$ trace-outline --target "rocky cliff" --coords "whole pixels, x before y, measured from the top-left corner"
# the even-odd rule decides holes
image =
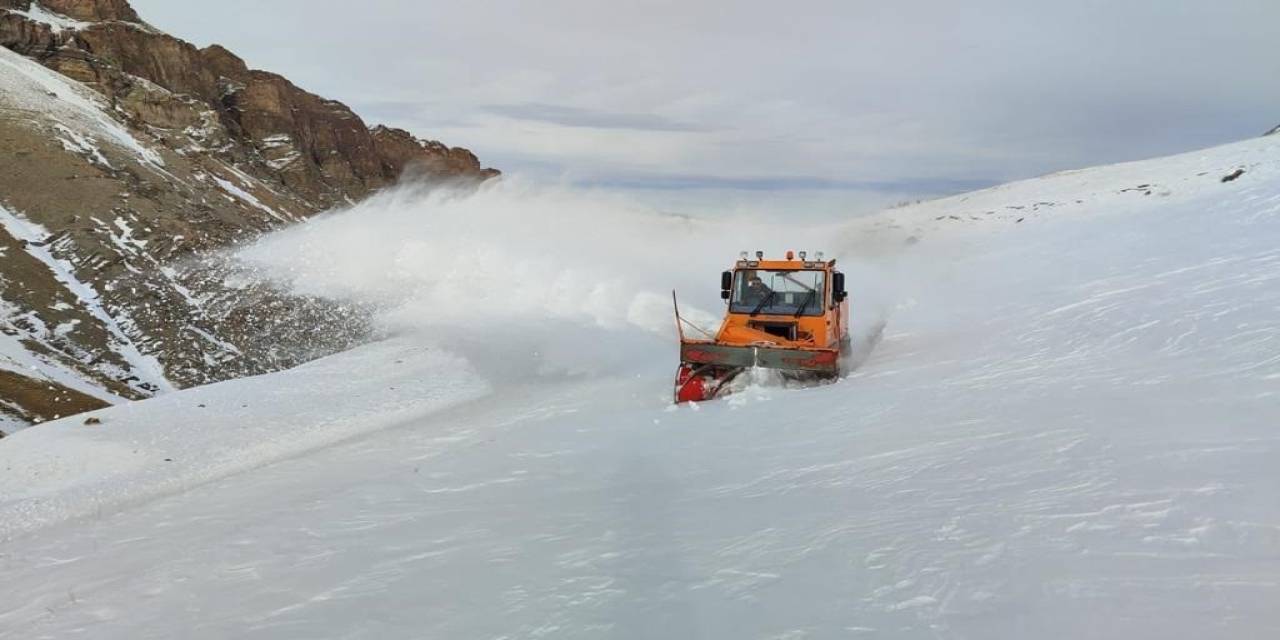
[[[32,423],[121,400],[146,397],[164,390],[285,367],[347,346],[366,332],[361,312],[324,301],[284,295],[250,279],[236,277],[211,251],[364,197],[397,181],[408,170],[421,179],[482,180],[496,175],[467,150],[417,138],[403,130],[369,126],[345,105],[304,91],[280,75],[249,69],[239,57],[217,45],[201,49],[145,24],[125,0],[0,0],[0,289],[0,421]]]

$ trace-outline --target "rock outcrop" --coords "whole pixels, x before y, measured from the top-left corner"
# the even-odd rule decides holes
[[[142,21],[126,0],[41,0],[37,3],[32,0],[0,0],[0,8],[11,8],[25,11],[29,11],[34,3],[54,13],[79,21],[125,21],[137,23]]]
[[[408,175],[424,180],[478,181],[497,176],[470,152],[387,127],[370,127],[345,105],[304,91],[280,75],[250,69],[239,57],[217,45],[201,49],[146,25],[125,0],[0,0],[0,289],[0,414],[33,423],[106,402],[145,397],[160,391],[286,367],[351,345],[369,330],[360,311],[326,301],[286,295],[235,275],[208,252],[366,197]]]
[[[490,177],[496,172],[484,169],[472,153],[436,142],[420,141],[404,131],[382,129],[373,131],[344,104],[308,93],[280,75],[249,69],[242,59],[217,44],[203,49],[143,24],[125,0],[42,0],[34,6],[84,23],[73,28],[39,21],[31,12],[31,0],[0,0],[0,7],[7,5],[12,9],[0,18],[0,44],[98,90],[114,104],[123,105],[137,122],[165,128],[198,122],[200,110],[212,110],[229,139],[259,152],[288,189],[323,208],[361,197],[395,182],[406,168],[414,165],[425,177]],[[179,96],[189,104],[179,107],[172,96]],[[157,95],[157,88],[172,95]]]

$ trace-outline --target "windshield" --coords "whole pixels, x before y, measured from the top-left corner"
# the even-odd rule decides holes
[[[729,311],[736,313],[757,313],[763,315],[803,315],[814,316],[823,314],[825,285],[825,272],[814,270],[783,270],[745,269],[736,271]]]

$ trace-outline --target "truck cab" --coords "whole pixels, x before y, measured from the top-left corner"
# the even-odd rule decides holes
[[[843,292],[843,275],[834,270],[834,262],[792,260],[739,260],[733,270],[722,273],[722,296],[728,301],[728,310],[716,336],[716,341],[725,344],[744,344],[771,343],[813,347],[826,347],[837,345],[847,334],[847,300]]]

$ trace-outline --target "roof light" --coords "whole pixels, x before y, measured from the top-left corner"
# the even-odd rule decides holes
[[[807,252],[805,251],[799,251],[798,255],[799,255],[801,261],[805,261],[806,259]]]
[[[757,260],[763,260],[764,253],[765,252],[757,250],[755,255],[756,255]]]
[[[818,252],[815,252],[815,256],[816,260],[820,262],[824,260],[824,252],[820,251],[816,251]]]
[[[790,250],[789,249],[786,253],[786,260],[791,261],[789,260],[794,260],[794,252]]]
[[[741,251],[740,254],[740,259],[743,260],[747,260],[749,255],[749,251]]]

